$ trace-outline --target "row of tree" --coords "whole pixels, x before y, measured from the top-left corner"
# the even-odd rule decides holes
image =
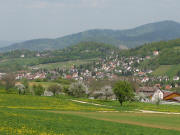
[[[72,83],[69,87],[63,87],[59,84],[50,85],[47,89],[47,90],[41,85],[34,85],[32,86],[32,90],[30,91],[29,84],[28,80],[24,80],[23,79],[22,84],[16,84],[16,87],[15,86],[15,81],[16,83],[15,76],[12,74],[7,74],[2,78],[1,83],[7,91],[9,93],[12,88],[15,88],[17,89],[19,94],[25,94],[28,92],[34,93],[32,94],[40,96],[44,95],[44,92],[47,91],[53,93],[51,94],[55,96],[58,94],[64,93],[70,96],[78,98],[81,97],[87,97],[90,92],[89,92],[88,88],[84,83],[80,82],[76,82]],[[116,83],[115,83],[113,87],[113,91],[116,97],[120,103],[121,105],[126,101],[132,101],[134,97],[134,92],[133,87],[129,82],[125,81],[120,81]],[[105,88],[104,91],[106,97],[107,97],[109,92],[108,88]]]

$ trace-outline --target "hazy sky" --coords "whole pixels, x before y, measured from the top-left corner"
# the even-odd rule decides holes
[[[90,29],[98,28],[119,29],[123,29],[132,28],[136,26],[152,22],[166,20],[172,20],[180,22],[180,0],[0,0],[0,40],[24,40],[36,38],[51,38],[63,36],[69,34],[78,32]]]

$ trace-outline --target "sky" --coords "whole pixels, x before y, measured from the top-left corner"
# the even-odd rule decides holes
[[[0,0],[0,40],[13,41],[20,41],[41,38],[54,38],[91,29],[127,29],[135,27],[140,25],[149,23],[154,22],[166,20],[172,20],[180,22],[180,10],[179,6],[180,4],[180,0]]]

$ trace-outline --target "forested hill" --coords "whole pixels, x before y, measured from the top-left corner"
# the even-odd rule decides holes
[[[149,58],[142,64],[143,68],[148,68],[146,69],[152,68],[150,69],[155,69],[162,65],[164,66],[167,65],[175,65],[180,64],[180,38],[175,40],[163,41],[146,44],[140,47],[138,47],[134,49],[128,50],[121,52],[121,55],[128,56],[138,56],[142,57],[147,58],[147,55]],[[158,51],[159,53],[159,55],[155,56],[153,54],[154,51]],[[180,71],[180,68],[179,69]]]
[[[51,50],[40,52],[25,50],[17,50],[9,52],[4,53],[0,53],[0,72],[16,71],[19,70],[26,69],[30,66],[33,66],[41,64],[49,64],[53,63],[70,61],[77,60],[83,60],[85,61],[89,59],[94,59],[105,58],[110,55],[116,55],[119,51],[119,49],[117,47],[110,45],[102,43],[90,42],[82,42],[74,46],[63,49],[57,50]]]
[[[117,46],[123,45],[132,48],[136,47],[145,43],[164,40],[166,41],[178,38],[180,38],[180,23],[179,23],[172,21],[161,21],[163,22],[152,23],[140,26],[136,28],[127,30],[110,30],[104,29],[106,30],[99,29],[86,31],[67,36],[54,39],[39,39],[27,41],[20,43],[14,44],[8,47],[2,48],[1,47],[0,51],[8,51],[18,49],[25,49],[42,51],[45,50],[50,50],[66,48],[66,47],[74,45],[80,42],[88,41],[99,42],[110,44]]]

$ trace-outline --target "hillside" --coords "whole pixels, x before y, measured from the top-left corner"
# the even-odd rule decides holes
[[[29,66],[33,66],[41,64],[50,64],[60,62],[64,62],[80,60],[82,64],[83,63],[86,63],[83,61],[87,61],[90,59],[103,58],[109,55],[110,55],[113,51],[115,55],[115,52],[119,51],[119,49],[111,45],[106,44],[102,43],[90,42],[82,42],[74,46],[63,49],[58,50],[44,51],[40,53],[35,51],[23,50],[17,50],[0,54],[0,72],[4,72],[11,71],[21,70],[28,67]],[[21,57],[21,55],[24,55],[24,57]],[[39,54],[39,56],[36,55]]]
[[[178,74],[179,71],[180,73],[180,39],[176,39],[176,40],[163,41],[146,44],[140,47],[134,48],[136,49],[127,50],[123,52],[121,52],[121,55],[130,56],[137,56],[144,57],[144,58],[148,56],[150,57],[150,59],[146,59],[141,65],[141,68],[146,69],[151,69],[155,70],[154,75],[159,75],[157,76],[166,75],[172,77]],[[153,54],[154,51],[159,51],[159,55],[155,56]]]
[[[0,51],[8,51],[18,49],[25,49],[42,51],[45,50],[50,50],[66,48],[66,47],[74,45],[80,42],[86,41],[90,41],[99,42],[110,44],[117,46],[124,45],[128,47],[129,48],[133,48],[148,42],[152,42],[156,41],[176,39],[176,38],[180,38],[180,23],[179,23],[172,21],[161,21],[163,22],[152,23],[140,26],[133,29],[125,30],[116,30],[100,29],[90,30],[70,35],[67,36],[54,39],[39,39],[27,41],[20,43],[14,44],[8,47],[3,48],[2,47]]]
[[[153,55],[153,51],[159,51],[159,55],[155,57],[152,57],[151,62],[160,64],[161,65],[165,65],[180,64],[180,39],[176,39],[176,40],[163,41],[157,42],[146,44],[145,45],[128,51],[130,55],[142,56],[143,57],[147,56],[151,56]]]

